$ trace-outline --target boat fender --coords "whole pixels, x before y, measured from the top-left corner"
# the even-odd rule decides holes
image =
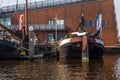
[[[21,53],[21,56],[26,56],[26,52],[25,51],[21,51],[20,55]]]

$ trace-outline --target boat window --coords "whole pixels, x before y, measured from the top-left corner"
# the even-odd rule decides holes
[[[76,35],[78,34],[73,34],[72,36],[73,38],[78,36]]]
[[[0,33],[1,36],[3,32],[1,28]]]
[[[69,35],[67,35],[63,38],[69,38]]]
[[[69,34],[64,37],[65,38],[71,38],[78,37],[77,34]]]
[[[64,38],[71,38],[71,34],[67,34]]]

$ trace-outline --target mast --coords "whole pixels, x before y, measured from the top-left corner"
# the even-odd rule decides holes
[[[55,38],[57,44],[57,19],[58,19],[56,14],[55,21]]]
[[[79,24],[76,30],[76,31],[83,32],[84,32],[83,26],[84,28],[84,20],[85,22],[84,18],[84,14],[82,13],[81,19]]]
[[[28,33],[28,0],[25,0],[25,35],[29,34]]]
[[[81,4],[81,17],[80,22],[76,30],[76,31],[80,32],[84,32],[85,21],[84,18],[84,4],[85,3]]]

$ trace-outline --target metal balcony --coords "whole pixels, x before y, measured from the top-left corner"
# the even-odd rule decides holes
[[[28,26],[33,26],[34,30],[37,31],[55,31],[56,30],[56,26],[51,26],[47,24],[38,24],[36,25],[30,25]],[[13,30],[18,30],[19,26],[20,25],[10,25],[6,27],[10,29]],[[64,25],[58,25],[57,28],[58,31],[64,31],[65,29]]]
[[[30,10],[37,9],[46,8],[60,6],[74,4],[87,2],[100,1],[102,0],[48,0],[46,1],[40,1],[36,2],[28,3],[28,9]],[[19,5],[14,5],[2,7],[1,11],[0,9],[1,13],[5,13],[16,12],[20,12],[25,10],[25,4],[17,4]]]
[[[56,29],[56,26],[52,26],[45,24],[47,25],[32,25],[34,26],[34,30],[41,31],[53,31],[57,29],[58,30],[65,30],[65,29],[64,25],[58,25]]]

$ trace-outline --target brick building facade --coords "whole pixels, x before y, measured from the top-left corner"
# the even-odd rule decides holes
[[[72,3],[72,2],[67,4],[63,4],[55,6],[54,5],[40,8],[32,9],[29,10],[28,15],[28,21],[29,25],[30,25],[34,26],[35,30],[38,35],[39,39],[43,42],[44,41],[48,41],[48,43],[51,39],[55,39],[55,29],[56,31],[55,22],[55,18],[57,14],[57,37],[58,40],[64,37],[64,35],[70,32],[76,31],[77,28],[81,18],[82,12],[84,15],[85,21],[85,25],[84,29],[89,32],[94,33],[96,30],[95,24],[96,14],[102,14],[102,24],[103,28],[102,33],[102,37],[106,46],[114,45],[118,42],[117,33],[116,23],[115,18],[115,14],[114,9],[113,0],[74,0],[77,1],[82,1],[80,2],[76,2]],[[20,11],[16,13],[12,12],[8,13],[3,13],[2,15],[9,15],[11,19],[11,25],[18,25],[18,20],[16,16],[16,14],[20,14],[25,12],[22,11]]]

